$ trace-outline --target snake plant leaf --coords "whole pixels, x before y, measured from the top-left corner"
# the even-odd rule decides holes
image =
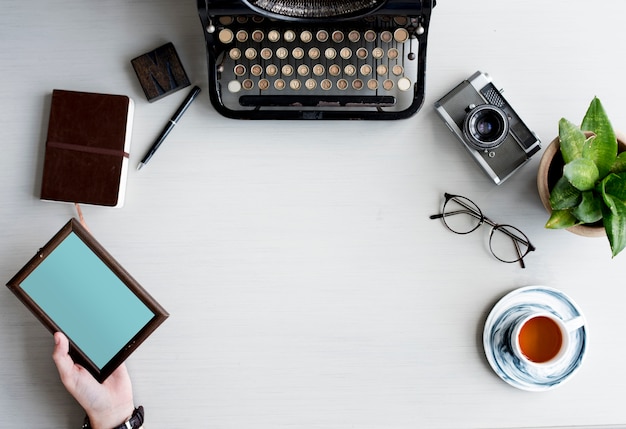
[[[581,200],[581,192],[572,185],[566,177],[561,177],[552,190],[550,196],[550,204],[553,210],[560,210],[572,208],[579,204]]]
[[[603,181],[602,185],[602,189],[604,194],[608,194],[615,197],[623,202],[626,202],[626,172],[622,173],[614,174],[609,174]]]
[[[559,122],[559,131],[560,149],[563,159],[566,164],[578,158],[582,157],[583,146],[586,140],[585,134],[581,130],[580,128],[563,117]]]
[[[592,191],[586,191],[582,193],[582,199],[579,205],[572,209],[571,212],[575,217],[583,223],[592,224],[602,219],[602,196],[598,194],[597,195]]]
[[[557,229],[568,228],[575,225],[579,223],[578,219],[571,214],[570,210],[553,210],[550,217],[546,223],[545,228],[552,229]]]
[[[586,191],[592,189],[597,181],[600,177],[599,171],[595,163],[589,159],[579,158],[565,165],[563,172],[564,175],[574,187],[581,191]]]
[[[603,209],[603,222],[609,241],[613,257],[620,253],[626,246],[626,203],[608,194],[603,194],[605,205]]]
[[[600,177],[605,177],[609,172],[616,159],[618,146],[616,137],[611,124],[605,111],[599,99],[594,97],[584,117],[580,128],[583,131],[589,131],[594,133],[596,137],[584,151],[585,158],[592,160],[596,165],[599,171]]]
[[[617,173],[626,172],[626,152],[621,152],[617,157],[612,167],[611,168],[611,172],[613,173]]]

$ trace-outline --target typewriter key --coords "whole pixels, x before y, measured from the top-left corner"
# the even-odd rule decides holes
[[[372,54],[373,58],[377,59],[381,59],[384,55],[384,51],[382,48],[378,47],[377,47],[372,50]]]
[[[325,30],[319,30],[316,34],[316,39],[320,42],[324,43],[325,42],[329,39],[329,35],[327,31]]]
[[[309,43],[313,40],[313,36],[311,32],[307,30],[304,30],[300,35],[300,40],[304,43]]]
[[[388,79],[386,79],[383,83],[383,88],[388,91],[389,91],[394,88],[394,83],[392,80]]]
[[[248,39],[248,32],[244,30],[239,30],[236,34],[236,38],[238,42],[242,43],[247,41]]]
[[[289,85],[292,90],[299,90],[301,87],[301,83],[298,79],[295,79],[291,80]]]
[[[406,91],[410,89],[411,87],[411,83],[409,79],[405,77],[403,77],[398,80],[398,88],[402,91]]]
[[[399,43],[404,43],[409,38],[409,34],[407,30],[404,28],[399,28],[394,31],[394,35],[393,36],[395,41]]]
[[[372,68],[369,64],[365,64],[361,66],[360,71],[361,75],[366,76],[370,75],[372,72]]]
[[[263,69],[259,64],[255,64],[250,67],[250,71],[253,76],[257,76],[257,77],[261,75],[263,71]]]
[[[229,52],[229,57],[233,60],[237,60],[241,58],[241,50],[238,48],[232,48]]]
[[[356,73],[356,68],[353,64],[349,64],[344,67],[344,74],[348,76],[354,76]]]
[[[305,83],[305,87],[310,90],[311,90],[315,89],[317,85],[317,81],[315,79],[311,78],[308,78]]]
[[[360,59],[364,60],[365,59],[368,57],[368,53],[367,49],[363,48],[359,48],[356,52],[356,56]]]
[[[383,76],[387,74],[388,72],[388,68],[386,65],[382,64],[381,64],[377,66],[376,71],[379,76]]]
[[[378,81],[374,79],[369,79],[367,85],[368,89],[372,90],[376,90],[378,87]]]
[[[337,88],[340,90],[345,90],[347,89],[349,85],[346,79],[339,79],[337,82]]]
[[[344,38],[344,33],[341,31],[334,31],[332,34],[332,39],[335,43],[339,43],[343,42]]]
[[[277,79],[274,83],[274,88],[278,90],[283,90],[286,86],[286,82],[282,79]]]
[[[228,44],[232,42],[234,38],[233,32],[229,29],[221,29],[218,35],[218,38],[220,42],[224,44]]]
[[[254,42],[259,42],[263,41],[264,37],[264,35],[263,31],[259,30],[255,30],[254,32],[253,30],[251,37]]]
[[[233,70],[233,71],[236,76],[243,76],[246,72],[246,68],[245,66],[241,64],[236,64]]]
[[[391,32],[386,30],[380,34],[380,38],[383,43],[388,43],[392,41],[393,40],[393,36]]]
[[[296,35],[294,31],[292,30],[286,30],[283,36],[285,42],[290,43],[295,41],[296,39]]]
[[[375,41],[377,36],[375,32],[372,30],[367,30],[364,35],[364,39],[368,42],[373,42]]]
[[[332,83],[329,79],[325,79],[321,81],[320,86],[323,90],[330,90],[332,87]]]
[[[321,76],[324,75],[325,71],[325,70],[324,66],[320,64],[317,64],[313,66],[313,74],[317,76]]]
[[[392,68],[392,73],[397,76],[401,76],[404,72],[404,68],[400,65],[394,65]]]
[[[355,79],[352,83],[352,88],[356,90],[360,90],[363,88],[364,84],[362,80],[360,79]]]
[[[335,58],[337,54],[335,49],[333,48],[327,48],[325,51],[325,56],[326,58],[331,60]]]
[[[304,50],[300,47],[297,47],[293,49],[292,54],[293,58],[297,59],[298,60],[302,59],[305,55],[305,54]]]
[[[313,47],[309,49],[308,54],[309,58],[315,60],[319,58],[321,54],[320,49],[316,47]]]
[[[284,64],[281,70],[281,71],[283,75],[287,76],[291,76],[294,72],[294,68],[293,66],[289,64]]]
[[[266,47],[261,50],[260,55],[262,59],[267,60],[271,59],[273,52],[271,49]]]
[[[266,73],[267,75],[272,77],[277,75],[278,73],[278,67],[274,64],[268,64],[266,68]]]
[[[355,43],[359,41],[360,39],[360,34],[358,31],[354,30],[353,30],[349,32],[348,36],[348,40],[353,43]]]
[[[280,32],[276,30],[270,30],[268,33],[267,37],[270,42],[278,42],[280,39]]]
[[[309,68],[306,64],[302,64],[298,66],[297,71],[298,75],[303,76],[305,76],[309,75],[310,70]]]
[[[405,26],[408,24],[408,20],[407,17],[403,16],[397,16],[393,18],[393,19],[396,24],[400,26]]]
[[[350,48],[346,47],[345,47],[340,50],[340,57],[346,60],[350,59],[352,56],[352,51]]]
[[[241,84],[240,82],[236,80],[233,80],[228,83],[228,88],[229,92],[234,93],[236,93],[240,91],[241,89]]]
[[[256,58],[257,54],[257,53],[256,49],[252,48],[247,48],[244,53],[244,55],[248,60],[252,60]]]
[[[387,55],[389,59],[393,60],[398,58],[399,54],[399,53],[398,49],[394,48],[392,48],[387,51]]]
[[[219,23],[223,25],[229,25],[233,23],[233,21],[234,21],[232,16],[222,16],[218,18]]]
[[[268,80],[266,79],[260,79],[258,83],[258,85],[259,89],[263,91],[268,89],[270,86],[270,84]]]
[[[240,15],[236,17],[236,21],[240,24],[244,24],[248,22],[248,17],[244,15]]]
[[[287,58],[289,54],[289,51],[284,47],[279,47],[276,51],[276,57],[283,60]]]
[[[264,17],[256,15],[252,16],[252,21],[255,23],[262,23],[264,21]]]
[[[337,76],[341,73],[341,69],[337,64],[333,64],[328,67],[328,71],[331,76]]]
[[[250,90],[254,88],[254,82],[250,79],[245,79],[242,83],[242,88],[245,90]]]

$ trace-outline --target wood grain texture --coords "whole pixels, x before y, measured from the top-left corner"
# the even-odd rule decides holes
[[[519,114],[546,144],[556,135],[560,116],[578,123],[593,95],[600,97],[617,130],[626,130],[626,90],[619,56],[606,53],[621,52],[624,2],[551,1],[536,6],[520,0],[471,2],[456,0],[440,1],[433,13],[429,43],[426,101],[418,115],[400,122],[242,122],[222,118],[210,107],[202,32],[193,2],[167,0],[90,2],[69,0],[55,2],[6,0],[0,19],[0,68],[7,84],[0,86],[3,131],[0,169],[0,276],[7,281],[74,213],[72,206],[38,200],[51,89],[57,88],[129,95],[136,100],[131,165],[136,165],[185,96],[181,91],[152,104],[146,100],[129,60],[169,41],[174,43],[191,81],[204,89],[146,169],[129,171],[125,206],[121,209],[83,207],[86,221],[97,239],[172,315],[128,360],[138,404],[146,406],[146,427],[373,429],[512,427],[626,424],[623,402],[626,383],[621,316],[626,290],[618,280],[626,275],[625,255],[611,259],[608,242],[542,228],[548,217],[537,195],[535,181],[540,153],[499,188],[486,178],[435,114],[431,104],[478,69],[489,73]],[[589,322],[589,352],[580,372],[564,386],[540,394],[518,391],[497,378],[484,357],[481,334],[486,316],[497,300],[515,287],[541,283],[564,291],[578,302]],[[27,416],[30,428],[78,427],[83,413],[62,387],[51,359],[53,339],[4,287],[0,293],[0,427],[19,427]],[[538,249],[527,258],[527,269],[493,260],[487,247],[487,230],[458,237],[427,217],[441,208],[443,191],[468,196],[492,219],[520,227]],[[580,22],[602,23],[585,32]]]

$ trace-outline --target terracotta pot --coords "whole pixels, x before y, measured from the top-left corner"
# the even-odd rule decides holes
[[[537,185],[540,198],[548,213],[552,212],[549,199],[550,195],[550,191],[562,175],[564,163],[560,151],[560,142],[557,136],[546,148],[540,161],[537,177]],[[569,231],[578,235],[588,237],[602,237],[607,235],[601,221],[591,225],[576,225],[566,229]],[[616,133],[618,144],[618,152],[626,151],[626,140],[623,135]],[[586,133],[588,137],[592,133]]]

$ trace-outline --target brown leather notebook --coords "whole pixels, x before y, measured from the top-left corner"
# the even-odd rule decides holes
[[[46,143],[41,192],[41,199],[67,202],[119,207],[123,206],[125,193],[134,106],[133,100],[127,96],[59,90],[53,90]]]

